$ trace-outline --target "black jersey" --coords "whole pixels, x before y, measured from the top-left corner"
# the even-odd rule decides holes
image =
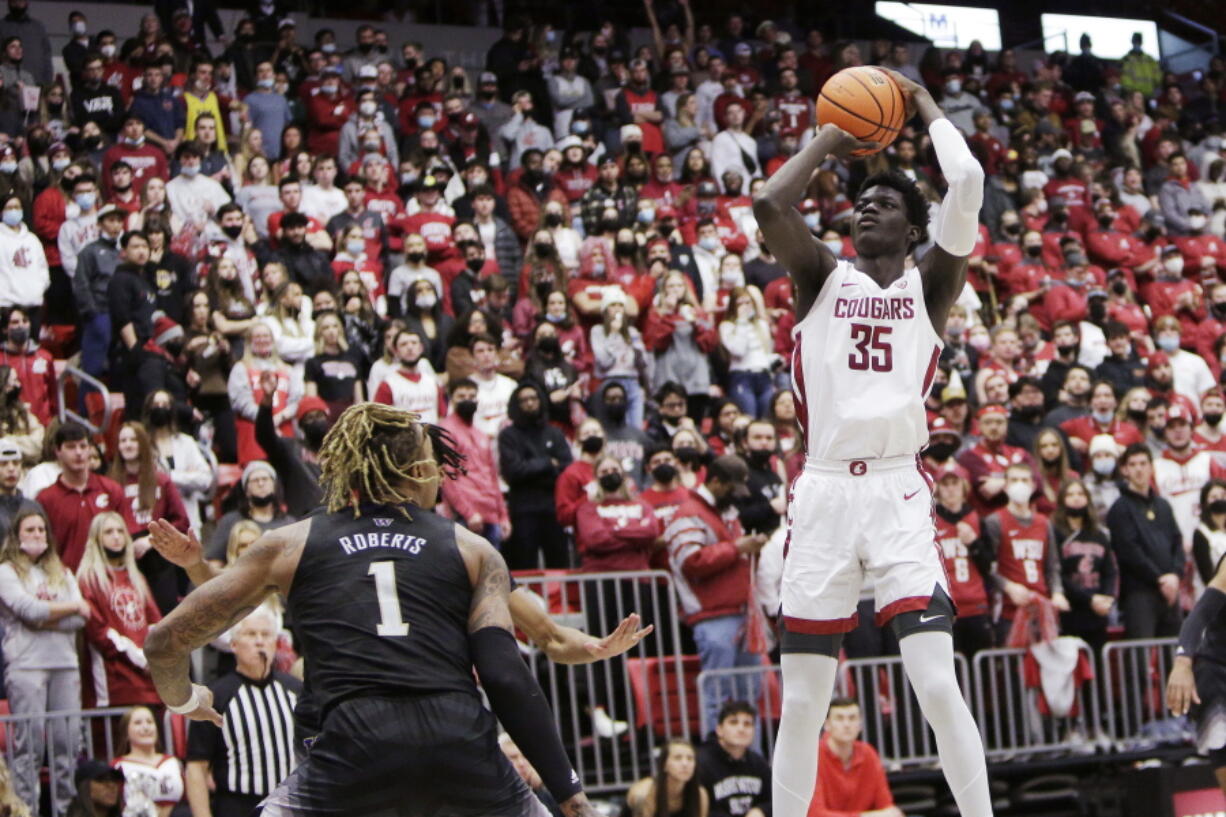
[[[473,589],[455,540],[454,522],[408,504],[410,522],[396,506],[363,506],[359,518],[350,510],[314,515],[287,602],[305,661],[307,687],[323,714],[342,699],[371,695],[398,696],[460,691],[476,695],[466,629]]]

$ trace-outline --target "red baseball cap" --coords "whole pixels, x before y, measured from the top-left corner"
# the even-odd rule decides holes
[[[329,408],[326,402],[321,398],[317,396],[306,396],[301,399],[299,405],[296,417],[299,421],[309,413],[315,411],[323,411],[326,416],[329,412]]]
[[[996,415],[1008,418],[1008,411],[1005,406],[998,404],[989,404],[980,408],[976,415],[977,419],[981,419],[987,416]]]

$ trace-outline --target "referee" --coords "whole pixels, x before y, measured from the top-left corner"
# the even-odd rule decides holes
[[[187,795],[193,817],[249,817],[261,801],[294,770],[293,739],[293,708],[303,686],[299,680],[273,669],[277,631],[276,618],[267,607],[261,607],[234,626],[232,641],[237,668],[209,685],[213,693],[215,709],[225,717],[221,728],[208,721],[194,721],[190,724],[187,759]],[[208,782],[210,772],[215,785],[211,805]]]

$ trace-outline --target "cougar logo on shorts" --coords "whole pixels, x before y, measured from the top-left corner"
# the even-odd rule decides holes
[[[850,463],[849,468],[850,473],[854,476],[859,476],[864,475],[867,471],[867,466],[865,462],[858,460]]]

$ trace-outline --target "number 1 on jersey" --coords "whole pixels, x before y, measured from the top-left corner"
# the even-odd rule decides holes
[[[391,561],[371,562],[367,575],[374,575],[377,597],[381,619],[376,628],[377,635],[383,637],[396,637],[407,636],[409,632],[409,624],[402,620],[402,616],[395,575],[395,563]]]

